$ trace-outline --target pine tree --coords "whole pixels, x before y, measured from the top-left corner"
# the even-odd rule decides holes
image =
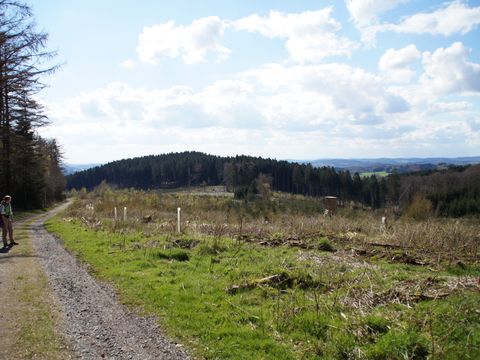
[[[53,192],[51,196],[46,194],[51,169],[50,165],[60,170],[61,156],[51,157],[51,153],[54,148],[60,150],[55,141],[45,141],[36,134],[37,127],[46,125],[47,121],[42,108],[34,98],[37,93],[44,88],[41,77],[56,70],[56,66],[43,66],[56,54],[45,50],[47,34],[35,31],[35,23],[29,6],[19,1],[0,0],[0,140],[2,144],[0,154],[0,187],[4,192],[12,195],[15,199],[17,206],[32,207],[44,206],[58,195],[58,189]],[[47,166],[47,158],[56,162],[55,167],[51,164]],[[60,178],[64,175],[56,173],[56,177]],[[42,146],[49,142],[50,146]]]

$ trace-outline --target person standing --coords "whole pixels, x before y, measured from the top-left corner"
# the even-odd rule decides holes
[[[7,238],[7,232],[10,242],[10,246],[19,244],[15,242],[13,236],[13,213],[11,203],[11,196],[7,195],[6,194],[0,204],[0,215],[2,218],[3,223],[2,232],[2,238],[4,247],[8,247]]]

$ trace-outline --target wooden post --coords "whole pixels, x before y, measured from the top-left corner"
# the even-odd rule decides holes
[[[325,204],[328,211],[328,215],[330,215],[330,216],[335,214],[337,207],[337,197],[333,196],[326,196],[325,199]]]
[[[127,207],[124,207],[123,220],[126,221],[127,219]]]
[[[117,221],[117,207],[114,207],[114,220]]]
[[[177,232],[180,233],[181,231],[181,209],[179,206],[177,209]]]

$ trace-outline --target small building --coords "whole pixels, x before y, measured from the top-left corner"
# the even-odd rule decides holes
[[[337,197],[333,196],[325,196],[325,206],[328,211],[330,214],[334,214],[337,208]]]

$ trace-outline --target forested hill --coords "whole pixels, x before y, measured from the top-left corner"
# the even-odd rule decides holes
[[[264,191],[266,187],[276,191],[304,194],[314,196],[331,195],[340,196],[345,199],[355,199],[373,206],[379,206],[386,195],[380,192],[386,192],[386,184],[374,177],[362,179],[358,174],[353,176],[347,171],[336,171],[330,167],[315,168],[308,164],[301,164],[247,156],[225,157],[214,156],[196,152],[183,152],[129,159],[117,161],[76,173],[67,177],[68,183],[68,188],[83,188],[92,189],[103,181],[119,187],[132,187],[142,189],[172,188],[205,185],[214,185],[225,184],[229,190],[234,191],[239,198]]]
[[[173,188],[204,185],[216,185],[225,184],[231,191],[243,187],[248,187],[262,174],[268,177],[274,190],[289,192],[307,193],[313,195],[320,195],[329,193],[336,194],[339,190],[339,174],[332,168],[327,167],[315,169],[309,165],[300,164],[248,156],[224,157],[210,155],[198,152],[182,152],[147,156],[117,161],[85,170],[68,176],[68,188],[83,188],[92,189],[103,181],[118,187],[132,187],[142,189]]]
[[[358,173],[352,174],[348,171],[337,171],[332,167],[313,167],[309,164],[301,164],[247,156],[225,157],[215,156],[197,152],[183,152],[121,160],[79,172],[67,177],[69,189],[80,189],[84,187],[90,190],[104,181],[113,186],[124,188],[151,189],[161,189],[205,185],[216,185],[223,184],[239,198],[263,195],[271,190],[315,196],[335,195],[342,200],[353,200],[376,209],[388,205],[401,206],[404,210],[411,206],[421,215],[429,213],[450,216],[460,216],[480,213],[480,165],[453,167],[439,171],[422,172],[415,174],[399,175],[395,172],[386,177],[378,177],[374,175],[367,177],[360,177]]]

